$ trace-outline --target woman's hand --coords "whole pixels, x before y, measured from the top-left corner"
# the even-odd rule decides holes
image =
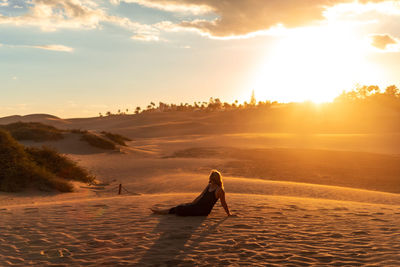
[[[225,198],[225,193],[223,189],[218,189],[217,194],[217,198],[219,198],[222,205],[225,211],[228,216],[232,216],[231,212],[230,212],[227,204]]]

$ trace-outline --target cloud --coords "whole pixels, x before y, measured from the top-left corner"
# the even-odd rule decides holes
[[[130,19],[123,17],[108,15],[104,9],[98,6],[97,2],[90,0],[33,0],[28,2],[29,6],[27,13],[19,16],[10,16],[0,15],[0,24],[29,27],[38,27],[44,31],[55,31],[61,29],[90,29],[101,28],[101,23],[111,23],[128,29],[138,34],[143,35],[156,36],[159,34],[159,30],[149,25],[133,22]]]
[[[9,16],[0,15],[0,24],[12,24],[18,26],[35,26],[40,28],[45,31],[54,31],[61,28],[94,28],[98,26],[100,21],[106,16],[102,9],[96,8],[96,4],[94,2],[87,0],[32,0],[28,13],[20,16]]]
[[[9,5],[9,4],[8,0],[0,0],[0,7],[10,6]]]
[[[150,8],[158,9],[171,12],[183,12],[195,14],[201,14],[208,13],[213,11],[213,7],[204,3],[200,3],[203,1],[172,1],[174,0],[168,1],[158,0],[154,1],[150,0],[110,0],[111,3],[118,3],[121,1],[128,3],[134,3]]]
[[[370,36],[371,40],[371,45],[381,50],[390,51],[394,51],[394,50],[398,51],[400,46],[400,41],[397,39],[388,34],[375,34]]]
[[[114,24],[132,31],[131,39],[143,41],[160,41],[160,31],[194,31],[207,36],[224,39],[235,38],[244,38],[273,32],[275,29],[292,28],[316,24],[336,16],[348,16],[357,13],[368,12],[372,9],[382,13],[400,14],[400,6],[397,1],[374,0],[314,0],[310,1],[300,0],[185,0],[107,0],[113,5],[117,5],[121,2],[137,4],[148,8],[159,9],[164,11],[189,13],[196,16],[186,16],[178,15],[177,18],[186,17],[177,22],[163,21],[150,25],[133,21],[126,17],[117,16],[108,14],[106,8],[99,6],[105,1],[85,0],[25,0],[28,7],[27,13],[17,16],[0,15],[0,25],[4,24],[28,27],[38,27],[44,31],[55,31],[61,29],[93,29],[100,28],[105,24]],[[9,0],[0,0],[0,3],[9,3]]]
[[[138,34],[133,36],[130,38],[134,40],[145,41],[159,41],[159,37],[154,35],[144,35]]]
[[[10,45],[6,44],[4,45],[0,43],[0,47],[2,46],[12,48],[32,48],[46,50],[54,51],[59,52],[72,52],[75,50],[71,47],[70,47],[63,45],[52,44],[48,45]]]
[[[75,50],[72,48],[67,46],[61,45],[39,45],[37,46],[31,46],[29,47],[40,49],[53,51],[64,52],[72,52]]]
[[[188,8],[194,6],[206,6],[209,10],[216,14],[218,18],[211,20],[201,19],[197,19],[189,21],[182,21],[176,25],[185,28],[190,28],[215,37],[238,36],[246,35],[252,33],[267,30],[278,25],[284,25],[287,27],[294,27],[301,26],[315,22],[324,19],[323,12],[328,7],[333,6],[333,1],[325,0],[308,1],[300,0],[271,0],[267,1],[253,0],[232,0],[228,1],[214,0],[137,0],[136,3],[151,7],[155,7],[162,6],[166,11],[170,5],[175,7],[180,6]]]
[[[204,35],[208,35],[214,37],[244,37],[253,35],[259,33],[264,33],[269,30],[281,26],[292,28],[309,25],[320,22],[326,19],[325,14],[327,10],[340,4],[353,4],[354,0],[315,0],[311,1],[297,0],[233,0],[127,0],[123,0],[126,2],[133,2],[147,7],[156,8],[169,11],[177,11],[182,10],[190,11],[201,10],[204,12],[211,12],[218,17],[214,19],[198,19],[182,21],[173,25],[159,24],[160,29],[167,30],[181,30],[188,29],[195,30]],[[385,0],[358,0],[357,4],[376,3],[385,2]]]

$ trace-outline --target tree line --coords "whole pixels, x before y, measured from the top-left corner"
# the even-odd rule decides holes
[[[262,101],[257,101],[253,90],[249,103],[245,101],[241,104],[237,99],[233,103],[223,102],[218,98],[211,97],[208,102],[206,101],[199,101],[192,104],[187,103],[173,104],[161,102],[157,105],[153,102],[152,102],[144,108],[137,106],[130,113],[129,109],[121,110],[120,108],[115,114],[108,110],[105,114],[99,113],[100,117],[106,116],[136,114],[158,112],[169,112],[202,111],[208,112],[219,111],[255,109],[266,109],[275,106],[283,105],[285,104],[270,100]],[[345,103],[370,103],[382,105],[389,105],[392,107],[398,107],[400,110],[400,89],[395,85],[387,86],[382,92],[378,85],[357,85],[355,88],[349,91],[344,91],[333,100],[332,104]]]

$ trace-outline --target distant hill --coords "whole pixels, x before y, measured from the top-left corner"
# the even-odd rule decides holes
[[[26,122],[52,120],[61,120],[61,119],[55,116],[48,114],[30,114],[28,115],[23,115],[25,116],[17,115],[9,116],[1,118],[0,119],[0,124],[6,124],[20,121],[22,122]]]
[[[197,110],[160,112],[152,111],[131,115],[122,114],[99,117],[62,119],[51,115],[43,114],[38,114],[0,118],[0,124],[6,124],[19,121],[28,122],[28,121],[41,122],[62,129],[79,129],[114,132],[132,138],[165,137],[171,136],[190,135],[261,133],[324,134],[367,134],[400,133],[400,110],[382,105],[374,105],[366,103],[329,103],[322,105],[317,105],[310,103],[291,103],[249,108],[207,111]]]
[[[65,130],[79,129],[93,131],[98,133],[105,131],[125,136],[130,139],[153,138],[171,138],[179,136],[193,136],[232,135],[237,134],[276,135],[268,139],[270,144],[279,143],[280,146],[319,147],[334,149],[365,151],[383,153],[400,154],[400,111],[397,104],[392,106],[388,104],[371,103],[361,100],[357,102],[337,102],[320,105],[308,103],[273,104],[244,108],[209,110],[162,111],[156,109],[136,114],[121,114],[99,117],[62,119],[46,114],[38,114],[0,118],[0,124],[15,122],[20,120],[41,122]],[[287,136],[278,136],[283,133]]]

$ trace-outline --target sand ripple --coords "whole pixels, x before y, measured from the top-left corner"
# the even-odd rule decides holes
[[[76,202],[5,208],[0,210],[0,266],[184,266],[200,265],[219,266],[230,265],[273,266],[292,265],[301,266],[339,266],[343,265],[396,266],[400,265],[400,226],[400,205],[383,205],[315,199],[272,196],[242,195],[229,195],[229,202],[236,217],[225,217],[222,208],[218,205],[209,217],[184,217],[152,215],[147,209],[157,203],[165,207],[192,199],[192,194],[179,194],[175,195],[147,195]]]

